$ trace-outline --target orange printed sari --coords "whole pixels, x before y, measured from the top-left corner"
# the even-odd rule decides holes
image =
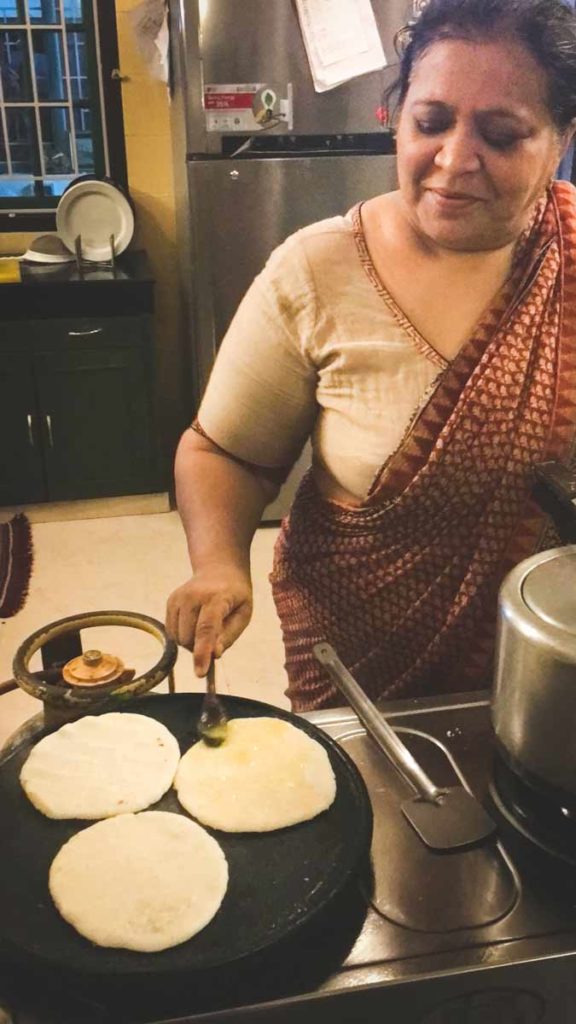
[[[310,472],[303,481],[277,543],[271,584],[284,635],[290,697],[296,710],[309,710],[341,704],[342,699],[312,654],[314,643],[329,641],[372,699],[446,693],[491,686],[498,588],[508,570],[542,546],[545,517],[530,499],[533,465],[548,459],[568,460],[573,448],[576,428],[576,190],[565,182],[555,182],[520,242],[510,280],[419,411],[400,447],[382,468],[361,508],[341,506],[320,496]]]

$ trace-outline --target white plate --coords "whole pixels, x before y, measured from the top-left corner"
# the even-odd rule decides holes
[[[110,236],[114,234],[114,247],[116,256],[125,250],[132,238],[134,230],[134,219],[131,207],[123,193],[112,184],[102,181],[85,181],[71,186],[63,195],[58,205],[56,213],[56,224],[58,233],[65,245],[74,253],[76,237],[81,236],[81,254],[87,261],[99,262],[110,259]]]
[[[65,255],[57,254],[50,254],[38,252],[32,249],[28,249],[21,258],[26,261],[41,264],[50,264],[55,265],[74,261],[74,256],[71,252]]]

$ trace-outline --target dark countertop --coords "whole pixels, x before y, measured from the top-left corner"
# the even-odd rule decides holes
[[[0,317],[1,321],[39,319],[63,316],[118,316],[153,312],[154,278],[146,252],[137,250],[125,253],[118,257],[114,268],[96,264],[84,264],[80,270],[75,261],[56,265],[21,262],[21,281],[0,283]]]

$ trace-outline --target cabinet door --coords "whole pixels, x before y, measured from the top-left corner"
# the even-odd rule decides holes
[[[82,347],[76,348],[61,347],[51,352],[37,352],[35,366],[42,425],[49,500],[60,500],[139,493],[155,489],[151,444],[147,384],[141,351],[136,347]]]
[[[0,505],[7,505],[46,500],[46,490],[40,446],[41,442],[31,357],[15,352],[3,350],[0,357]]]

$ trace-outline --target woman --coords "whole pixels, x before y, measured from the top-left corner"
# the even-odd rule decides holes
[[[397,137],[399,190],[361,204],[351,212],[299,231],[276,251],[247,294],[224,341],[194,428],[185,433],[176,458],[177,493],[195,575],[168,600],[169,632],[194,651],[198,675],[243,631],[251,614],[249,547],[260,516],[310,432],[314,465],[301,486],[277,544],[272,584],[285,640],[289,690],[295,711],[336,705],[341,700],[311,652],[316,641],[329,640],[373,699],[456,691],[490,684],[498,586],[508,569],[542,545],[544,519],[530,501],[531,467],[549,458],[568,459],[574,443],[576,420],[576,189],[551,179],[573,135],[576,112],[576,18],[559,0],[431,0],[405,32],[400,71]]]

